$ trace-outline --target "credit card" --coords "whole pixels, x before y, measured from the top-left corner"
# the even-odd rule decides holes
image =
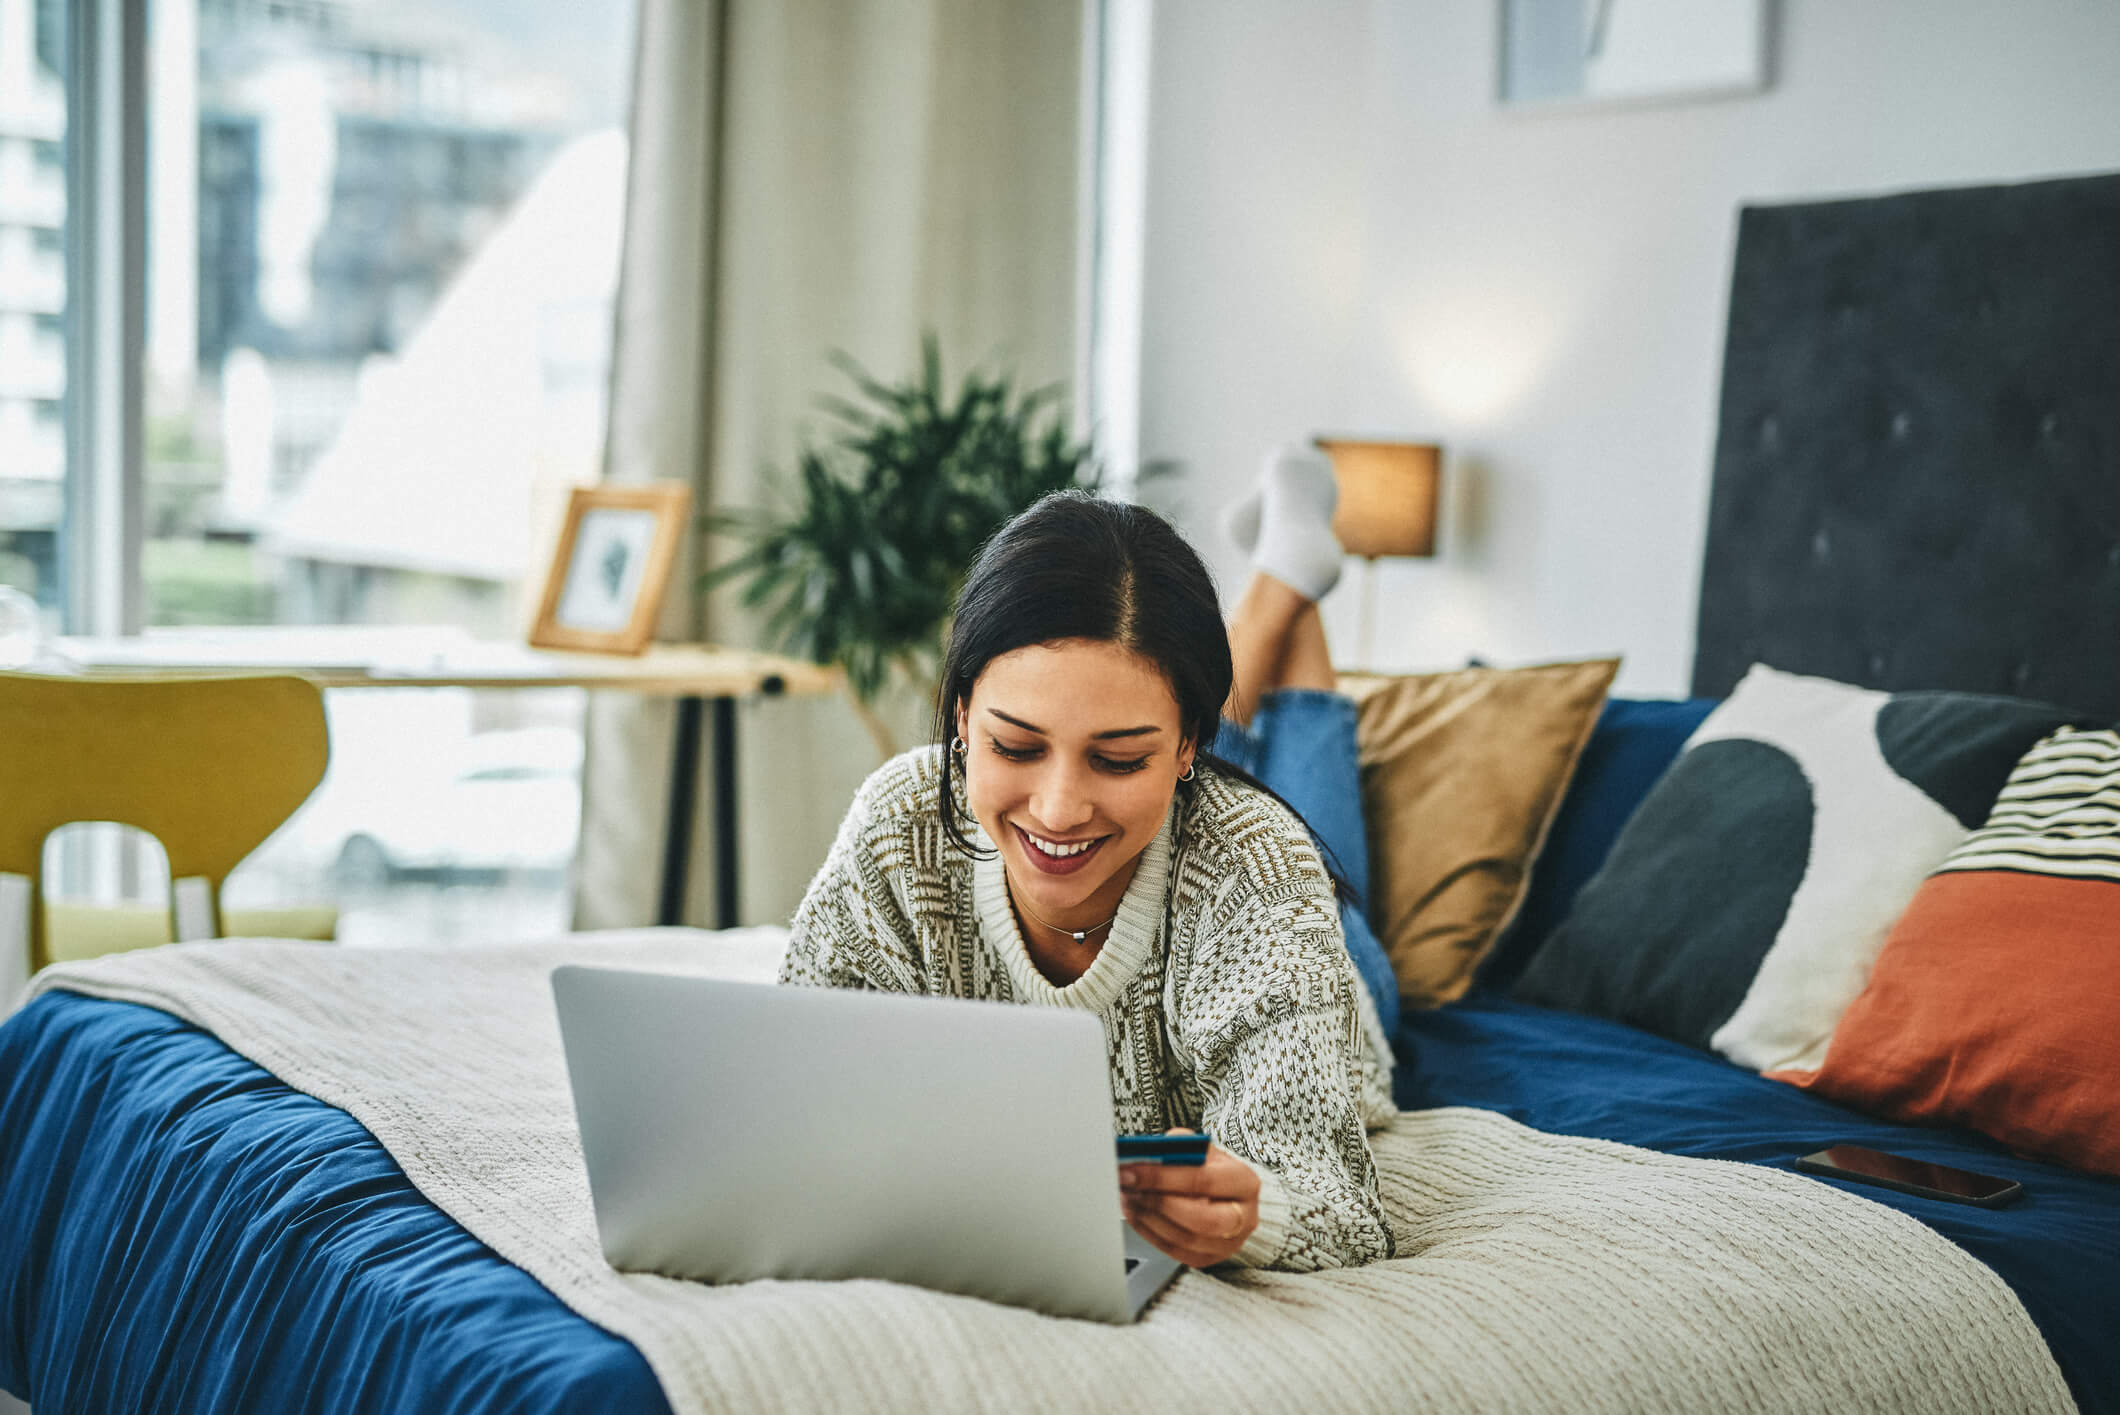
[[[1205,1134],[1143,1134],[1117,1136],[1117,1156],[1120,1163],[1157,1163],[1174,1165],[1197,1166],[1204,1164],[1211,1138]]]

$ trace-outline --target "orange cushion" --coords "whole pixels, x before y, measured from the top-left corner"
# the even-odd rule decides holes
[[[2120,883],[2101,879],[1976,869],[1939,873],[1926,881],[1887,939],[1868,984],[1842,1017],[1817,1073],[1769,1073],[1855,1107],[1897,1118],[1970,1127],[2027,1153],[2103,1174],[2120,1174]]]

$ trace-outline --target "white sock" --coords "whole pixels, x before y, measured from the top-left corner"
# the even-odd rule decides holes
[[[1262,473],[1256,547],[1252,559],[1253,566],[1315,601],[1323,598],[1337,583],[1345,555],[1330,526],[1338,497],[1330,460],[1314,449],[1292,444],[1269,453]]]

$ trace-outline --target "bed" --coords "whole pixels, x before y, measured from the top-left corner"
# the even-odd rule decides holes
[[[1649,1025],[1526,1001],[1582,982],[1553,961],[1584,949],[1584,909],[1608,897],[1686,746],[1757,661],[1881,692],[1954,689],[2065,705],[2087,727],[2120,716],[2120,655],[2086,651],[2083,626],[2120,624],[2120,271],[2120,177],[1747,210],[1741,220],[1692,703],[1606,703],[1533,864],[1530,892],[1458,1001],[1408,1013],[1396,1039],[1402,1124],[1378,1143],[1403,1257],[1360,1274],[1185,1277],[1136,1330],[1103,1331],[877,1284],[757,1284],[737,1302],[685,1283],[619,1291],[582,1251],[563,1095],[533,998],[554,961],[587,956],[756,977],[770,974],[774,934],[653,931],[451,956],[263,943],[188,946],[86,966],[0,1025],[0,1386],[39,1410],[678,1410],[724,1408],[1204,1408],[1212,1404],[1538,1409],[2120,1409],[2120,1182],[1960,1129],[1884,1120]],[[1788,1171],[1795,1155],[1845,1140],[2023,1180],[2026,1201],[1992,1211],[1810,1180]],[[1978,363],[1937,319],[1946,309],[1979,322]]]

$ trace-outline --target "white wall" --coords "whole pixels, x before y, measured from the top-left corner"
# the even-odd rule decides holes
[[[1216,530],[1217,510],[1247,485],[1266,446],[1323,432],[1373,432],[1441,440],[1449,453],[1444,553],[1438,561],[1386,563],[1377,574],[1374,664],[1392,669],[1450,665],[1471,654],[1506,663],[1623,650],[1622,692],[1682,693],[1688,680],[1730,261],[1739,204],[2120,169],[2120,4],[2107,0],[1781,0],[1770,90],[1756,98],[1540,113],[1501,110],[1494,101],[1496,0],[1155,0],[1143,308],[1142,454],[1183,468],[1171,501],[1230,591],[1244,567]],[[1326,608],[1341,662],[1354,663],[1362,570],[1353,568]]]

